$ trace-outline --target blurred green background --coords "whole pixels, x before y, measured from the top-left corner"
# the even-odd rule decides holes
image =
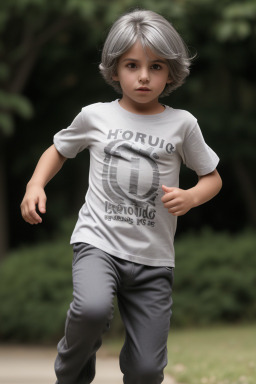
[[[256,235],[256,181],[255,177],[256,155],[255,103],[256,95],[256,1],[181,0],[138,1],[128,0],[9,0],[0,3],[0,204],[0,340],[55,342],[62,335],[66,313],[72,295],[71,272],[72,250],[69,244],[69,238],[87,187],[89,155],[86,151],[73,160],[67,162],[62,170],[46,188],[48,198],[47,213],[41,226],[31,226],[22,220],[19,207],[26,185],[41,154],[52,142],[53,135],[61,129],[67,127],[83,106],[100,101],[111,101],[119,96],[102,80],[98,69],[103,42],[113,21],[122,14],[137,7],[150,9],[160,13],[172,22],[186,42],[192,55],[196,54],[189,77],[183,86],[162,101],[167,105],[188,110],[197,117],[207,143],[216,151],[221,159],[218,169],[223,179],[223,188],[219,196],[205,205],[193,210],[179,220],[176,244],[176,261],[173,326],[197,326],[224,323],[256,322]],[[195,174],[182,167],[180,187],[187,188],[196,182]],[[118,315],[112,324],[112,332],[121,334],[122,328]]]

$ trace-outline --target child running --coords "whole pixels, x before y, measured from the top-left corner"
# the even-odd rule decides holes
[[[189,210],[210,200],[220,191],[222,182],[216,168],[219,158],[205,142],[195,117],[185,110],[175,109],[160,102],[158,98],[168,95],[182,84],[188,75],[191,60],[183,40],[171,24],[159,14],[146,10],[135,10],[122,16],[113,24],[104,45],[100,70],[105,80],[121,94],[120,98],[110,102],[101,102],[86,106],[75,118],[69,127],[58,132],[54,137],[54,144],[44,152],[27,187],[21,206],[22,216],[30,224],[42,223],[41,214],[46,214],[46,201],[45,186],[62,167],[67,158],[74,158],[80,152],[88,148],[90,156],[89,186],[71,240],[74,252],[73,261],[73,299],[67,314],[64,338],[59,342],[55,368],[58,384],[90,384],[95,376],[96,351],[101,347],[103,333],[108,329],[113,315],[113,300],[116,294],[126,334],[124,345],[120,353],[120,366],[125,384],[158,384],[162,382],[167,361],[167,341],[171,316],[173,271],[175,265],[174,238],[178,216],[186,214]],[[181,162],[198,174],[198,183],[187,190],[179,188],[179,177]]]

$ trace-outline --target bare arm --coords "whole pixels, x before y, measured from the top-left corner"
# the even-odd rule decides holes
[[[47,149],[40,158],[30,181],[28,182],[25,195],[21,204],[21,212],[23,217],[25,221],[31,224],[37,224],[42,222],[42,218],[40,216],[36,211],[37,205],[39,210],[42,214],[46,212],[46,195],[44,189],[46,185],[59,171],[64,163],[66,158],[61,155],[56,149],[54,145],[53,145]]]
[[[192,208],[198,206],[208,201],[218,194],[222,186],[222,181],[218,172],[216,170],[211,173],[204,176],[199,177],[198,183],[193,187],[187,190],[176,188],[161,186],[165,194],[162,198],[165,208],[167,208],[169,213],[173,214],[175,216],[179,216],[183,215],[188,212]]]

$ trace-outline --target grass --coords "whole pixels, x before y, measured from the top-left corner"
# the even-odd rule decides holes
[[[166,371],[176,379],[177,383],[188,384],[256,384],[256,325],[249,326],[235,326],[190,330],[175,330],[171,331],[168,342],[169,362]]]
[[[256,384],[256,325],[250,325],[246,326],[224,326],[208,328],[194,329],[172,329],[169,336],[168,345],[168,363],[165,372],[170,374],[176,381],[177,384]],[[122,340],[115,340],[107,338],[104,342],[104,350],[111,354],[119,354],[122,344]]]

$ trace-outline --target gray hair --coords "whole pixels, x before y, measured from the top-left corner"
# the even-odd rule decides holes
[[[120,85],[118,81],[114,81],[112,77],[117,74],[117,67],[119,58],[128,50],[130,49],[135,42],[139,40],[144,48],[148,48],[158,56],[167,60],[172,83],[166,85],[165,89],[160,96],[167,96],[174,90],[183,84],[185,79],[189,74],[189,69],[191,61],[186,46],[181,37],[171,24],[162,16],[152,11],[144,10],[135,10],[120,17],[113,25],[106,39],[102,52],[101,64],[99,66],[100,71],[106,82],[112,86],[118,93],[122,93]]]

